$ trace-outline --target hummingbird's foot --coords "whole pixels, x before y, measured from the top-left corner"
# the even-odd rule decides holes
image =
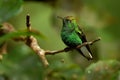
[[[67,52],[71,49],[73,48],[67,47],[63,50],[66,52]]]

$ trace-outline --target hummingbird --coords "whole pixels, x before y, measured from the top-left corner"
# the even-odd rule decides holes
[[[81,28],[77,23],[75,18],[72,16],[68,16],[63,18],[59,16],[57,17],[61,19],[62,19],[63,27],[62,25],[61,35],[62,41],[70,48],[74,48],[80,53],[81,53],[82,56],[89,60],[90,60],[94,57],[92,57],[92,53],[90,49],[89,45],[84,46],[79,49],[74,47],[78,47],[76,46],[80,45],[85,42],[87,42],[87,41],[86,37]]]

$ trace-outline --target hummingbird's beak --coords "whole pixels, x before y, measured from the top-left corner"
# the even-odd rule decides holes
[[[56,17],[63,20],[63,17],[58,16]]]

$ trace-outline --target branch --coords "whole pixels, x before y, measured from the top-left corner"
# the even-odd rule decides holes
[[[40,57],[45,67],[47,67],[49,64],[45,56],[45,50],[44,50],[41,48],[40,47],[38,44],[37,40],[34,36],[30,35],[32,36],[27,36],[26,40],[27,38],[26,43],[39,57]],[[26,17],[26,24],[28,31],[32,31],[31,30],[30,18],[29,13]]]
[[[38,43],[37,39],[33,36],[31,35],[27,36],[24,36],[23,38],[23,36],[15,38],[12,39],[15,41],[22,41],[26,43],[26,45],[28,45],[40,58],[45,67],[47,67],[49,64],[46,58],[46,55],[52,55],[64,52],[67,52],[77,48],[80,48],[87,45],[91,45],[100,40],[100,38],[98,38],[92,41],[83,43],[83,44],[76,46],[78,47],[73,48],[67,47],[61,50],[53,50],[55,51],[46,50],[42,49]],[[4,24],[6,25],[2,27],[4,28],[0,28],[0,36],[2,36],[9,33],[10,32],[14,32],[15,31],[14,27],[7,23],[8,24]],[[28,31],[31,32],[31,28],[30,19],[29,13],[26,17],[26,26]]]
[[[31,36],[28,36],[27,39],[26,44],[38,55],[41,59],[45,67],[46,65],[46,68],[49,64],[45,56],[46,55],[52,55],[64,52],[67,52],[72,50],[76,48],[80,48],[87,45],[91,45],[96,42],[100,40],[100,38],[98,38],[92,41],[83,43],[83,44],[76,46],[78,47],[73,48],[67,47],[61,50],[52,51],[46,50],[45,50],[41,48],[40,47],[35,37]],[[30,18],[30,17],[28,14],[26,17],[26,24],[28,31],[31,31]]]
[[[38,43],[35,37],[31,36],[30,36],[28,40],[27,38],[26,44],[38,55],[41,59],[45,67],[47,67],[49,64],[45,56],[45,50],[41,48],[40,47],[38,44]]]
[[[100,40],[102,39],[98,37],[98,38],[94,40],[89,42],[85,42],[80,45],[76,46],[78,47],[73,48],[67,47],[61,50],[51,51],[46,51],[45,54],[48,55],[52,55],[63,52],[67,52],[77,48],[78,49],[82,47],[87,45],[91,45]]]

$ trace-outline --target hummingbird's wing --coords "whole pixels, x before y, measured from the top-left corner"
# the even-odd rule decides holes
[[[84,44],[85,41],[86,43],[87,41],[86,36],[85,35],[79,25],[78,28],[79,32],[78,30],[77,33]],[[89,45],[86,45],[86,47],[81,47],[88,50],[89,51],[89,55],[91,56],[92,59],[92,53],[90,49]],[[85,56],[83,52],[81,51],[79,52],[81,52],[83,56]],[[84,52],[85,52],[85,51],[84,50]]]
[[[79,33],[78,31],[78,34],[81,39],[83,43],[86,42],[87,42],[86,36],[85,35],[79,25],[78,28],[80,31]],[[89,45],[86,45],[86,46],[90,53],[92,53],[90,49]]]

